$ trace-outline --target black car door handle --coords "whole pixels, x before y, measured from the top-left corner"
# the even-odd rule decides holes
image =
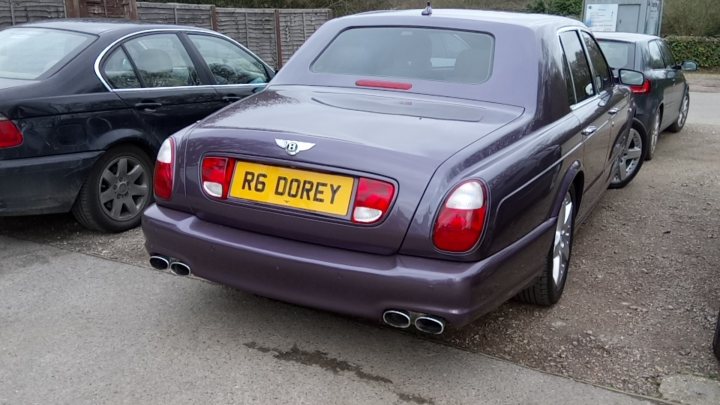
[[[597,127],[593,126],[590,126],[582,130],[581,134],[587,136],[591,135],[597,131]]]
[[[146,110],[154,110],[162,106],[162,103],[147,101],[148,102],[145,101],[137,103],[133,106],[137,109]]]
[[[608,111],[609,116],[610,115],[614,115],[618,113],[619,111],[619,109],[617,108],[613,108]]]
[[[233,95],[229,95],[222,97],[222,100],[226,102],[232,103],[233,102],[238,101],[242,99],[242,97]]]

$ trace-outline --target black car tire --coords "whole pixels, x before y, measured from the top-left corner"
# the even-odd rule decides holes
[[[575,217],[577,212],[575,188],[572,185],[565,195],[557,220],[555,236],[549,250],[544,268],[542,273],[532,285],[519,293],[516,298],[520,301],[531,304],[543,306],[550,306],[558,302],[563,293],[568,273],[572,249],[573,236],[575,225]],[[565,258],[564,269],[556,281],[554,274],[555,264],[554,266],[555,251],[558,244],[558,237],[563,238],[562,236],[558,236],[561,226],[564,222],[570,227],[566,229],[567,245],[567,257]],[[567,201],[570,201],[570,211],[566,217],[566,222],[561,218]],[[559,233],[564,236],[565,231]]]
[[[152,180],[154,167],[146,153],[141,149],[132,145],[122,145],[108,150],[94,165],[88,178],[81,189],[72,208],[72,213],[80,224],[90,229],[105,232],[121,232],[139,226],[143,210],[153,202]],[[100,195],[110,191],[115,186],[116,197],[102,204]],[[103,176],[109,172],[111,176],[114,167],[118,175],[114,186],[109,184]],[[122,200],[119,213],[113,217],[115,204]],[[119,163],[125,160],[125,172],[123,175]],[[144,196],[132,194],[142,189],[146,190]],[[124,190],[129,190],[132,186],[134,191],[128,191],[122,194]],[[128,165],[132,165],[132,170],[127,170]],[[122,215],[123,210],[127,211],[127,215]],[[135,203],[131,211],[130,203]],[[138,178],[133,177],[139,173]]]
[[[720,312],[718,315],[713,343],[713,350],[715,355],[718,360],[720,360]]]
[[[690,100],[688,91],[686,91],[681,103],[678,117],[668,129],[671,133],[672,132],[676,133],[681,131],[685,125],[687,118],[688,113],[689,115]],[[687,108],[685,106],[687,102]]]
[[[654,117],[650,128],[648,128],[647,141],[648,146],[647,151],[645,155],[645,160],[652,160],[656,151],[661,129],[660,127],[662,118],[659,108]]]
[[[633,124],[628,135],[629,138],[624,145],[618,145],[627,139],[623,137],[617,137],[615,148],[622,148],[623,151],[616,165],[622,164],[626,164],[627,160],[622,157],[627,157],[628,149],[632,145],[636,147],[636,143],[640,142],[640,156],[636,158],[637,160],[628,164],[634,165],[632,171],[626,175],[625,179],[616,178],[614,173],[609,188],[614,189],[622,188],[628,185],[640,171],[649,151],[649,144],[645,132],[637,125]],[[615,165],[613,171],[619,170]]]

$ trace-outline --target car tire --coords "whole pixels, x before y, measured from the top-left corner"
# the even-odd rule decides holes
[[[661,116],[659,108],[653,119],[652,124],[647,137],[648,141],[648,146],[647,151],[645,155],[645,160],[652,160],[654,156],[659,138],[660,134]]]
[[[141,215],[144,210],[153,200],[152,186],[153,166],[147,154],[138,147],[131,145],[122,145],[108,150],[94,165],[88,178],[82,187],[72,208],[72,212],[78,222],[87,228],[98,231],[107,232],[120,232],[134,228],[140,224]]]
[[[543,306],[550,306],[558,302],[563,293],[569,268],[576,214],[577,210],[575,188],[571,187],[566,193],[563,199],[556,224],[553,242],[549,250],[543,272],[532,285],[519,293],[517,297],[521,302]]]
[[[639,172],[648,152],[648,145],[644,132],[639,128],[633,125],[626,136],[622,136],[617,139],[614,148],[618,148],[622,149],[619,155],[618,159],[613,167],[613,177],[608,188],[622,188],[629,184]]]
[[[686,91],[681,104],[679,114],[677,120],[667,129],[670,131],[676,133],[681,131],[686,123],[689,111],[690,101],[688,92]]]
[[[715,333],[713,343],[713,350],[715,355],[718,360],[720,360],[720,314],[719,312],[718,317],[716,324]]]

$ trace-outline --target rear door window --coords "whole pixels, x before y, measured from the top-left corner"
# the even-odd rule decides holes
[[[590,67],[576,30],[563,32],[560,35],[561,42],[569,66],[574,88],[575,96],[577,104],[595,95],[595,91]]]
[[[663,60],[667,68],[672,68],[676,63],[675,61],[671,50],[665,41],[659,41],[658,43],[660,47],[661,51],[663,55]]]
[[[132,63],[123,48],[119,48],[112,52],[112,53],[103,66],[103,73],[113,88],[119,89],[140,88],[141,86],[140,82],[133,67]]]
[[[189,37],[208,66],[215,79],[218,84],[260,84],[268,82],[269,78],[263,64],[240,47],[227,40],[207,35],[190,34]]]
[[[53,29],[37,28],[10,28],[0,32],[0,78],[35,80],[46,74],[50,74],[61,67],[88,46],[97,37],[87,34]]]
[[[598,92],[609,89],[612,85],[612,76],[608,65],[604,57],[600,48],[592,36],[585,32],[581,32],[581,35],[585,44],[592,65],[594,76],[594,81],[595,87]]]
[[[154,34],[142,36],[129,40],[123,45],[134,62],[141,81],[144,87],[175,87],[199,85],[199,80],[196,70],[184,46],[176,34]]]
[[[651,69],[664,69],[666,65],[663,59],[662,51],[661,50],[658,41],[650,41],[648,48],[648,62]]]
[[[441,29],[402,27],[367,27],[349,29],[340,33],[314,62],[311,66],[311,71],[319,73],[344,74],[348,75],[430,80],[461,83],[479,84],[488,80],[492,72],[494,49],[494,38],[486,33]]]

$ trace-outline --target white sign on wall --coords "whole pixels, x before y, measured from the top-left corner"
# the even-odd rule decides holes
[[[585,12],[585,20],[584,22],[591,30],[596,31],[612,32],[616,31],[618,11],[618,4],[587,4]]]

